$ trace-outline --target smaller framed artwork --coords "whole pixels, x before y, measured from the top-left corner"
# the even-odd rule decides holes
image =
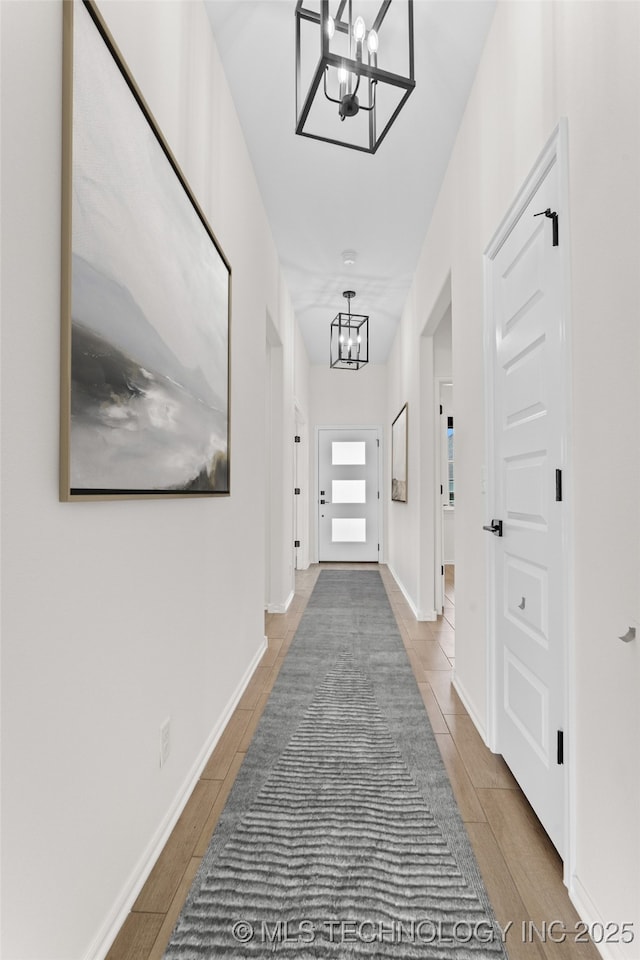
[[[406,402],[392,424],[392,471],[391,500],[401,502],[407,502],[407,428],[408,406]]]

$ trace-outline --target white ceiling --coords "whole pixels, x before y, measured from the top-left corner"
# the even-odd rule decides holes
[[[495,0],[414,0],[415,88],[375,156],[295,135],[295,0],[204,0],[251,157],[297,317],[312,363],[328,363],[330,322],[346,304],[341,292],[349,287],[357,292],[351,311],[370,315],[370,361],[385,363],[398,324],[476,70],[495,6]],[[346,248],[357,251],[356,264],[345,268],[341,254]]]

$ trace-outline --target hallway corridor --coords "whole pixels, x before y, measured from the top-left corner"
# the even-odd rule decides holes
[[[502,928],[509,926],[506,942],[510,960],[596,960],[598,953],[591,944],[575,942],[582,931],[562,881],[562,863],[504,762],[484,745],[452,684],[455,626],[455,588],[453,568],[447,567],[444,616],[432,623],[417,622],[387,566],[380,565],[380,572],[410,661],[497,918]],[[265,654],[209,760],[180,819],[108,955],[107,960],[161,960],[167,942],[220,815],[321,568],[376,569],[377,564],[313,564],[308,570],[296,573],[296,595],[287,614],[266,614],[265,629],[269,643]]]

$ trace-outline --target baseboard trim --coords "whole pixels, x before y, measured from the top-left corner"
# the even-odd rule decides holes
[[[426,611],[418,610],[419,616],[416,618],[421,621],[432,622],[437,621],[438,617],[437,611],[433,610]]]
[[[411,597],[394,568],[390,563],[387,563],[387,567],[413,613],[417,620],[417,610]]]
[[[467,692],[454,669],[452,684],[455,690],[473,722],[485,745],[487,745],[486,724],[482,722],[473,702]]]
[[[134,868],[117,902],[84,955],[84,960],[104,960],[131,910],[169,838],[192,793],[211,754],[218,742],[231,716],[248,685],[268,646],[267,637],[263,636],[258,649],[221,716],[206,740],[164,819]]]
[[[267,613],[277,613],[282,614],[287,612],[292,602],[295,595],[295,591],[293,588],[284,603],[275,603],[267,604],[266,609]]]
[[[597,923],[606,933],[608,921],[603,920],[599,912],[588,893],[577,876],[573,874],[570,878],[568,889],[569,898],[576,909],[581,920],[590,929]],[[603,960],[634,960],[637,955],[637,942],[625,945],[618,943],[593,943]],[[634,948],[634,958],[629,951]],[[637,931],[634,926],[634,931],[637,937]]]
[[[391,564],[387,563],[386,566],[396,582],[411,610],[418,621],[427,621],[431,622],[437,620],[437,614],[435,610],[425,611],[421,611],[415,604],[411,596],[394,569]]]

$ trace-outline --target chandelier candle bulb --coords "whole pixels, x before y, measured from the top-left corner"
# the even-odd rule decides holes
[[[366,32],[366,28],[364,20],[361,16],[358,16],[354,24],[353,33],[355,41],[355,58],[357,62],[361,63],[363,58],[363,43]]]
[[[338,71],[339,89],[339,97],[341,101],[346,94],[347,80],[347,71],[343,65]]]
[[[369,65],[377,68],[377,55],[379,42],[377,33],[374,29],[370,30],[367,38],[368,60]]]

